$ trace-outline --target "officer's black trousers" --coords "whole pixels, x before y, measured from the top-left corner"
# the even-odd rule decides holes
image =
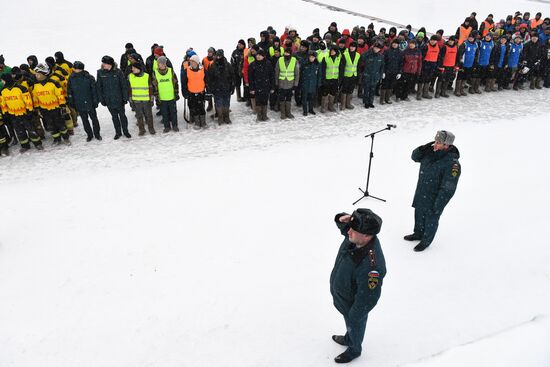
[[[352,320],[345,316],[344,317],[347,331],[345,335],[345,341],[349,348],[348,349],[352,356],[357,357],[361,355],[362,349],[362,344],[364,337],[368,316],[367,312],[362,319],[358,320]]]
[[[415,222],[414,233],[421,237],[421,241],[427,245],[431,244],[434,238],[437,231],[439,222],[440,214],[434,214],[431,210],[420,208],[415,208]]]

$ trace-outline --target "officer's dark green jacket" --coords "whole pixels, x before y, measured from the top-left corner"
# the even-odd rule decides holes
[[[457,185],[461,172],[461,167],[458,159],[460,156],[458,149],[454,146],[450,146],[449,150],[433,152],[432,142],[415,149],[412,154],[412,159],[416,162],[420,162],[420,168],[418,181],[412,206],[418,209],[427,210],[437,214],[442,214],[443,210],[456,191]]]
[[[335,307],[341,313],[352,321],[363,319],[377,303],[381,293],[383,279],[386,273],[385,259],[378,238],[374,237],[370,243],[362,248],[356,249],[354,244],[350,242],[348,236],[349,224],[339,222],[339,218],[347,213],[341,213],[335,216],[335,223],[345,238],[340,247],[330,278],[330,287]]]

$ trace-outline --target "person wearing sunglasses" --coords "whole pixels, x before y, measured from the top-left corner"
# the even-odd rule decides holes
[[[335,218],[336,225],[345,238],[339,249],[330,279],[330,288],[335,307],[344,317],[347,331],[345,335],[332,335],[333,341],[348,348],[334,359],[336,363],[347,363],[360,356],[362,351],[362,344],[369,312],[374,308],[380,298],[383,279],[386,274],[385,260],[377,234],[381,231],[382,219],[369,209],[357,209],[350,215],[346,213],[337,214]]]

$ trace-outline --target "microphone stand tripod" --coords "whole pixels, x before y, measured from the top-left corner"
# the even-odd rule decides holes
[[[379,201],[386,202],[386,200],[369,194],[369,188],[371,168],[372,160],[374,155],[373,152],[373,147],[375,135],[379,133],[387,130],[391,130],[392,128],[396,128],[397,125],[387,124],[386,128],[380,130],[367,135],[365,137],[371,137],[371,142],[369,158],[368,170],[366,186],[365,190],[358,188],[363,194],[363,196],[356,200],[352,205],[356,204],[363,199],[370,197]]]

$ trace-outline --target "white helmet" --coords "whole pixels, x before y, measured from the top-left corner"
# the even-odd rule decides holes
[[[50,71],[50,70],[49,66],[43,63],[39,63],[35,68],[34,71],[38,73],[45,74],[43,75],[48,75]]]

